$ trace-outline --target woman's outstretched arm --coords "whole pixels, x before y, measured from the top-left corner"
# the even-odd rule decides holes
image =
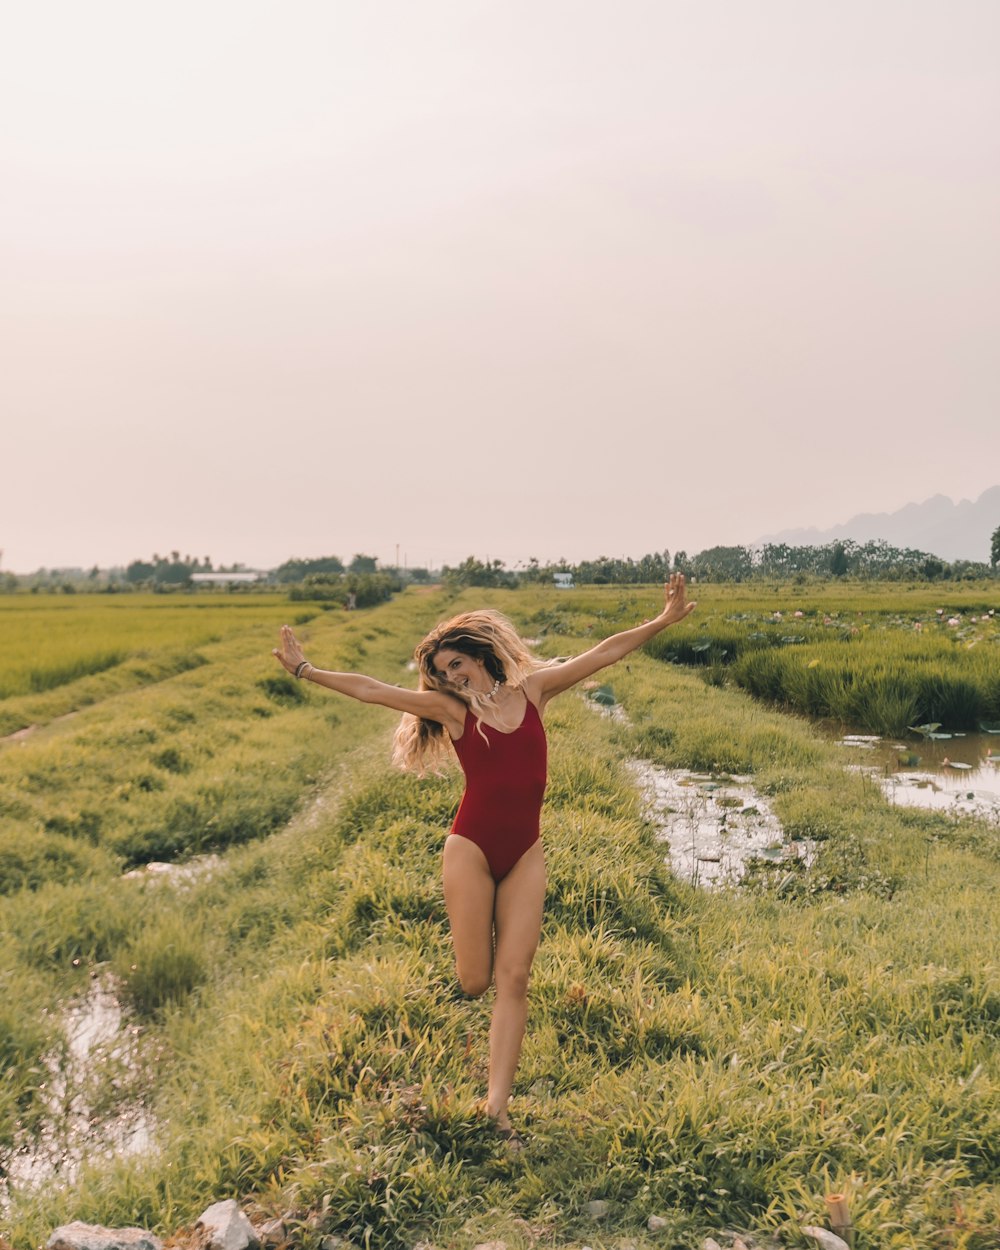
[[[280,645],[272,650],[272,654],[290,674],[362,702],[377,704],[447,724],[453,721],[461,724],[465,709],[463,704],[455,697],[440,691],[416,691],[392,685],[363,674],[338,672],[319,669],[306,659],[301,647],[290,626],[281,626]]]
[[[683,574],[675,573],[665,585],[665,602],[663,610],[654,618],[638,626],[611,636],[587,651],[562,664],[544,668],[532,674],[526,684],[534,689],[543,702],[623,658],[664,629],[686,618],[696,608],[696,602],[686,602],[685,580]]]

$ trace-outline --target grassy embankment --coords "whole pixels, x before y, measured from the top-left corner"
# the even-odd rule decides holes
[[[213,1198],[235,1194],[299,1218],[302,1245],[334,1230],[378,1246],[410,1246],[421,1236],[455,1247],[503,1234],[509,1245],[644,1242],[647,1215],[670,1214],[679,1245],[723,1224],[781,1227],[795,1243],[798,1224],[822,1216],[822,1191],[851,1179],[861,1246],[995,1246],[1000,1106],[997,829],[888,808],[871,782],[843,773],[838,757],[803,725],[641,655],[609,676],[633,723],[618,727],[567,695],[551,707],[552,775],[545,827],[551,878],[549,911],[534,981],[531,1029],[516,1090],[515,1116],[534,1136],[524,1157],[507,1158],[482,1131],[472,1108],[482,1089],[487,1002],[465,1003],[455,994],[438,882],[439,843],[459,792],[456,779],[416,781],[385,769],[392,715],[276,683],[267,653],[274,622],[268,618],[201,648],[202,666],[108,700],[0,753],[7,859],[28,836],[53,839],[80,859],[42,864],[29,884],[8,876],[0,945],[5,992],[0,1051],[15,1075],[0,1106],[0,1144],[39,1108],[37,1059],[50,1042],[32,1004],[68,996],[99,960],[115,968],[142,1033],[124,1092],[144,1091],[155,1112],[160,1157],[90,1167],[72,1188],[19,1198],[9,1224],[15,1246],[36,1244],[54,1224],[71,1218],[177,1229]],[[753,773],[790,833],[821,840],[819,861],[778,894],[763,871],[746,889],[706,896],[670,879],[622,762],[632,751],[664,763]],[[303,626],[317,659],[404,682],[406,653],[427,624],[456,605],[442,596],[404,598],[373,613],[319,617]],[[461,607],[489,599],[513,614],[551,654],[572,652],[654,610],[656,591],[531,592],[465,595]],[[118,878],[126,863],[229,846],[220,868],[183,888]],[[101,822],[38,833],[47,812],[97,811]],[[593,1197],[612,1203],[605,1225],[589,1226],[581,1209]],[[318,796],[283,827],[303,790]],[[183,768],[156,761],[175,750]]]

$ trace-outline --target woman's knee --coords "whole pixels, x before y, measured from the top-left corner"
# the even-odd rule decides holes
[[[463,992],[470,997],[481,997],[488,989],[492,980],[492,969],[464,969],[458,966],[456,970],[460,986]]]
[[[495,974],[498,995],[500,993],[526,997],[530,979],[531,963],[522,961],[510,962],[497,963]]]

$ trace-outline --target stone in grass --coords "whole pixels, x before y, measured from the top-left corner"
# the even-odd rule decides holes
[[[720,1245],[713,1237],[706,1237],[702,1243],[702,1250],[722,1250]]]
[[[477,1243],[473,1250],[507,1250],[506,1242],[499,1240],[495,1240],[489,1242]]]
[[[113,1229],[75,1221],[54,1230],[46,1244],[46,1250],[162,1250],[162,1241],[150,1232],[136,1227]]]
[[[255,1226],[258,1240],[263,1247],[271,1247],[280,1245],[288,1239],[288,1232],[285,1220],[280,1217],[275,1217]]]
[[[256,1231],[235,1200],[231,1199],[214,1203],[205,1210],[196,1222],[196,1226],[201,1226],[208,1235],[208,1244],[211,1250],[247,1250],[260,1244]]]
[[[586,1203],[584,1209],[586,1214],[593,1220],[599,1220],[604,1218],[608,1215],[610,1208],[610,1204],[605,1200],[591,1200]]]
[[[647,1230],[652,1233],[660,1232],[668,1227],[668,1219],[654,1214],[649,1216],[647,1223]]]

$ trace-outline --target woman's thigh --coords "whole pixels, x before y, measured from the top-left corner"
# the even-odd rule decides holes
[[[496,936],[496,969],[498,980],[507,975],[525,983],[540,939],[546,884],[546,866],[541,842],[536,842],[521,858],[510,872],[497,886],[494,913]]]
[[[494,905],[497,888],[481,849],[469,839],[453,834],[446,838],[443,856],[443,881],[445,902],[450,924],[459,981],[468,994],[484,993],[491,981],[493,968],[493,929]]]

